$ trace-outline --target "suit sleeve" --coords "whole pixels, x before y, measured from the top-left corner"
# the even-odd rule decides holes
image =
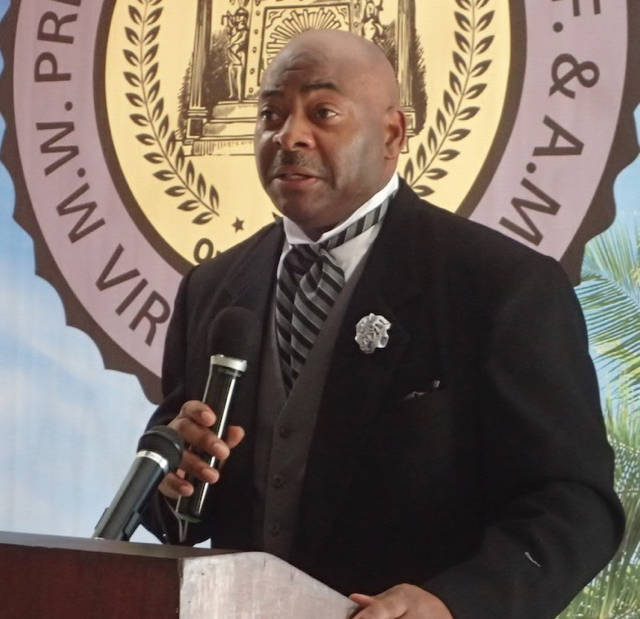
[[[515,270],[491,320],[490,335],[487,340],[485,366],[488,398],[484,404],[482,426],[484,491],[490,505],[482,543],[469,559],[444,571],[423,585],[446,603],[456,619],[511,618],[552,619],[611,558],[621,539],[625,520],[613,487],[613,454],[607,440],[600,407],[597,381],[589,354],[585,326],[577,299],[562,270],[553,260],[545,258]]]
[[[164,399],[150,419],[148,427],[167,424],[176,417],[184,403],[189,399],[186,389],[185,375],[187,352],[187,340],[186,336],[188,315],[188,289],[193,268],[181,282],[177,293],[173,312],[166,336],[162,373],[162,387]],[[163,543],[192,545],[208,539],[210,535],[205,526],[189,525],[187,538],[180,540],[178,520],[173,510],[174,504],[157,491],[143,515],[142,524]]]

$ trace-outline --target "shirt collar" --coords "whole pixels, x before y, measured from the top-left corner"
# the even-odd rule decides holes
[[[352,223],[374,209],[394,193],[398,190],[399,184],[398,174],[395,173],[385,187],[378,192],[354,212],[348,218],[332,229],[322,234],[320,238],[316,241],[311,240],[302,230],[297,224],[287,217],[283,217],[283,225],[288,245],[293,245],[303,243],[307,244],[322,243],[346,228]]]

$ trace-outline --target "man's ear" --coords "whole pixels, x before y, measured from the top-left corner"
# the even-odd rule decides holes
[[[385,159],[397,159],[405,146],[406,140],[406,118],[404,112],[397,108],[389,110],[386,127],[385,150]]]

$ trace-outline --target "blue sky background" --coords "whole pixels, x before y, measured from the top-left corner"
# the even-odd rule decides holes
[[[13,221],[14,193],[10,177],[4,167],[0,166],[0,498],[0,530],[80,536],[90,536],[103,510],[109,504],[132,462],[137,441],[153,408],[143,395],[136,377],[105,369],[97,347],[86,334],[65,324],[65,316],[59,296],[50,284],[36,275],[32,239]],[[0,18],[9,6],[8,0],[0,0]],[[151,539],[144,531],[134,537],[139,540]],[[4,135],[5,123],[0,116],[0,136]]]
[[[625,224],[636,226],[640,220],[640,159],[636,159],[633,163],[624,170],[618,177],[614,187],[614,190],[617,209],[617,220],[615,225]],[[640,125],[640,106],[635,112],[636,130]],[[640,138],[640,130],[638,134]]]
[[[66,326],[62,304],[56,291],[44,280],[36,276],[32,239],[13,221],[14,193],[10,177],[4,167],[0,168],[0,530],[79,536],[90,536],[103,508],[109,504],[132,461],[137,441],[152,410],[133,376],[105,370],[96,345],[81,331]],[[640,163],[636,161],[619,176],[615,189],[620,221],[632,225],[637,223],[640,210]],[[141,541],[152,540],[146,532],[138,532],[134,538]],[[6,11],[9,0],[0,0],[0,18]],[[0,139],[4,132],[5,122],[0,116]]]

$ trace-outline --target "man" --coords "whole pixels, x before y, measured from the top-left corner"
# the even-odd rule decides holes
[[[375,45],[345,32],[313,31],[296,37],[275,58],[263,78],[255,136],[256,161],[262,184],[284,219],[189,273],[180,289],[167,340],[163,381],[166,397],[150,423],[170,423],[191,446],[226,460],[221,474],[187,451],[180,469],[215,485],[212,518],[189,531],[188,544],[211,537],[217,547],[271,551],[346,594],[361,606],[357,619],[553,618],[611,557],[622,535],[623,517],[612,487],[612,454],[606,440],[582,318],[573,292],[557,263],[489,230],[421,201],[394,173],[406,135],[394,71]],[[249,363],[224,442],[209,431],[216,413],[200,402],[207,364],[206,332],[215,315],[227,306],[242,306],[257,312],[264,324],[259,350]],[[172,513],[162,502],[163,517],[149,517],[147,525],[166,540],[177,541]],[[169,502],[194,490],[180,475],[169,474],[160,489]]]

